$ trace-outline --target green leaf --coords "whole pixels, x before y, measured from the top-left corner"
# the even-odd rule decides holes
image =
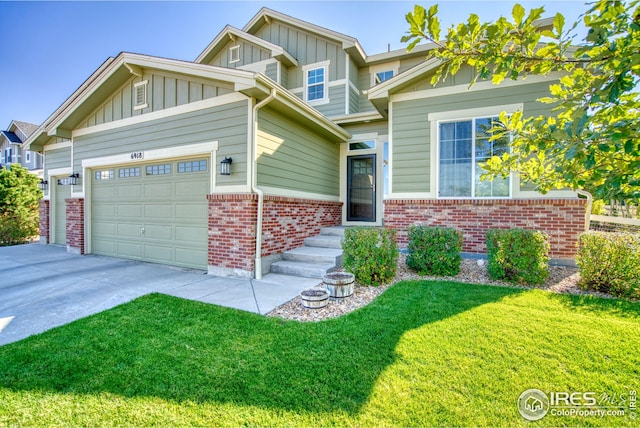
[[[563,15],[559,13],[556,13],[555,18],[554,16],[553,26],[559,38],[562,34],[565,23],[565,19]]]
[[[513,7],[512,11],[512,15],[514,19],[515,24],[518,26],[522,24],[525,13],[525,11],[524,7],[517,3]]]

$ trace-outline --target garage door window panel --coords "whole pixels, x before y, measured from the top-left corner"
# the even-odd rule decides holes
[[[146,175],[162,175],[171,174],[171,165],[169,162],[168,164],[152,165],[147,166],[146,169]]]

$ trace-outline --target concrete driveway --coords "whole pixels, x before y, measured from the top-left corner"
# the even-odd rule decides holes
[[[0,346],[105,310],[152,292],[158,292],[175,296],[263,314],[292,299],[303,289],[318,284],[318,280],[288,277],[280,275],[267,275],[260,281],[210,276],[203,271],[182,269],[122,259],[92,255],[80,256],[67,253],[65,248],[35,244],[7,247],[0,247]]]

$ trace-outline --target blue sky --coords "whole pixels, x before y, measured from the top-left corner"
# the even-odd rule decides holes
[[[368,55],[385,52],[389,43],[392,50],[405,47],[399,40],[408,28],[404,17],[413,7],[415,1],[233,1],[202,1],[188,2],[154,1],[132,2],[9,2],[0,0],[0,16],[3,23],[0,28],[0,130],[8,127],[12,119],[41,124],[109,57],[125,51],[183,60],[193,60],[227,24],[241,29],[264,6],[357,38]],[[440,17],[448,25],[464,21],[471,12],[476,13],[484,20],[494,20],[501,15],[509,15],[514,1],[446,1],[439,1]],[[582,0],[520,1],[525,8],[545,6],[546,17],[561,12],[571,23],[587,9]],[[435,2],[420,1],[426,8]]]

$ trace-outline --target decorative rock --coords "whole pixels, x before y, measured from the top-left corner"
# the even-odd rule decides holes
[[[329,300],[329,293],[327,290],[319,288],[310,288],[303,290],[300,294],[302,305],[306,308],[315,309],[324,307],[328,304]]]
[[[354,282],[355,278],[352,273],[344,272],[333,272],[323,276],[323,282],[330,294],[331,298],[342,298],[351,296],[354,291]]]

